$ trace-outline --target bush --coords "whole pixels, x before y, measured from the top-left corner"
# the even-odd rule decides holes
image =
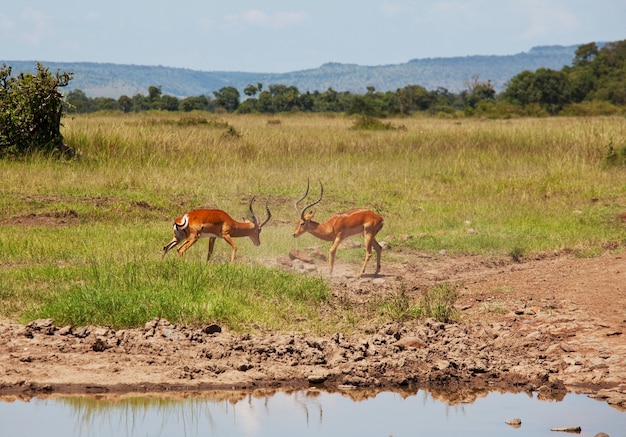
[[[608,145],[608,150],[604,158],[605,165],[610,166],[626,166],[626,146],[620,147],[614,147],[612,143]]]
[[[59,152],[64,154],[68,152],[68,147],[63,145],[63,138],[60,132],[61,118],[63,111],[63,100],[58,88],[66,86],[72,78],[72,73],[61,73],[51,74],[48,69],[37,63],[35,74],[27,72],[21,73],[16,77],[11,77],[11,68],[3,64],[0,70],[0,144],[0,157],[23,155],[37,151],[46,153]]]

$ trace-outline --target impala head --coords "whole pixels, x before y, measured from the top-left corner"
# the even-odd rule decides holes
[[[307,210],[312,207],[319,203],[322,199],[323,193],[323,186],[320,180],[320,196],[317,201],[310,204],[303,208],[301,212],[299,211],[298,204],[307,197],[309,191],[310,185],[309,181],[307,181],[307,188],[305,194],[298,200],[294,204],[296,214],[300,216],[297,220],[297,224],[293,234],[294,237],[297,237],[308,231],[311,225],[311,221],[314,215],[313,211],[306,213]]]
[[[266,200],[265,208],[267,213],[267,218],[263,223],[259,224],[258,218],[253,210],[253,203],[255,199],[255,196],[253,196],[250,201],[249,208],[252,218],[251,223],[255,224],[254,225],[254,229],[258,232],[251,233],[250,238],[255,246],[260,246],[260,234],[263,227],[269,221],[271,217],[271,213],[268,206],[268,201]]]

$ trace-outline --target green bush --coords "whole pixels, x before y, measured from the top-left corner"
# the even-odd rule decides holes
[[[3,64],[0,70],[0,157],[25,155],[37,151],[46,153],[59,152],[65,154],[70,151],[63,143],[63,138],[60,132],[61,118],[63,111],[63,100],[58,88],[66,86],[72,78],[72,73],[58,73],[54,74],[37,62],[35,74],[27,72],[21,73],[16,77],[11,77],[11,68]]]
[[[607,152],[604,159],[604,163],[609,166],[626,166],[626,146],[622,147],[614,147],[613,144],[609,144]]]

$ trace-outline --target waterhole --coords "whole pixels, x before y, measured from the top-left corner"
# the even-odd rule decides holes
[[[81,436],[248,436],[252,437],[309,436],[464,436],[570,436],[552,429],[582,429],[576,435],[593,436],[602,431],[612,437],[626,437],[626,413],[582,394],[568,394],[558,398],[545,398],[534,393],[506,393],[481,391],[449,392],[418,391],[414,392],[365,392],[347,389],[330,392],[311,389],[292,391],[260,391],[250,392],[228,391],[181,394],[141,394],[90,396],[53,396],[25,399],[14,397],[0,398],[0,436],[35,436],[58,437]],[[505,423],[515,418],[522,420],[518,427]]]

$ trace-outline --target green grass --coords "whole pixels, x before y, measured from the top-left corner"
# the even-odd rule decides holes
[[[311,200],[317,199],[317,180],[324,182],[324,198],[315,208],[318,220],[353,207],[370,207],[386,218],[379,240],[389,240],[392,248],[383,252],[383,264],[406,251],[512,257],[518,260],[543,251],[571,251],[582,256],[596,256],[607,247],[622,248],[626,245],[626,228],[621,217],[626,211],[626,173],[622,161],[610,158],[615,150],[626,150],[626,123],[619,117],[519,119],[503,120],[408,118],[384,120],[392,129],[362,129],[353,117],[292,114],[276,116],[148,113],[144,114],[92,114],[64,119],[63,133],[68,144],[77,149],[78,158],[65,162],[40,156],[0,162],[0,316],[24,321],[34,317],[54,317],[57,323],[139,326],[154,317],[164,317],[175,323],[218,322],[237,330],[311,330],[326,332],[353,328],[370,318],[378,323],[416,315],[425,309],[421,302],[403,295],[384,296],[366,311],[336,302],[325,280],[306,278],[270,267],[271,261],[295,247],[321,246],[325,252],[330,245],[307,235],[294,240],[295,212],[292,203],[303,194],[308,178],[312,181]],[[171,238],[171,222],[186,211],[201,207],[223,208],[237,219],[247,215],[250,196],[257,195],[256,212],[264,217],[263,204],[267,198],[274,217],[263,231],[259,248],[246,239],[238,240],[237,264],[229,266],[230,246],[218,240],[212,261],[206,265],[207,240],[201,240],[179,260],[174,252],[161,261],[161,249]],[[354,263],[356,272],[364,257],[363,248],[341,251],[339,261]]]
[[[58,324],[88,325],[92,324],[116,327],[140,326],[153,317],[165,318],[176,323],[195,325],[212,322],[224,325],[236,330],[263,329],[278,330],[296,326],[304,319],[303,330],[315,330],[319,318],[315,309],[328,300],[329,292],[327,284],[320,279],[293,275],[274,269],[250,265],[218,263],[208,264],[201,261],[183,262],[173,259],[158,263],[144,259],[136,259],[119,262],[112,259],[90,261],[67,277],[68,283],[62,293],[50,293],[41,298],[41,304],[23,314],[24,319],[53,317]]]

